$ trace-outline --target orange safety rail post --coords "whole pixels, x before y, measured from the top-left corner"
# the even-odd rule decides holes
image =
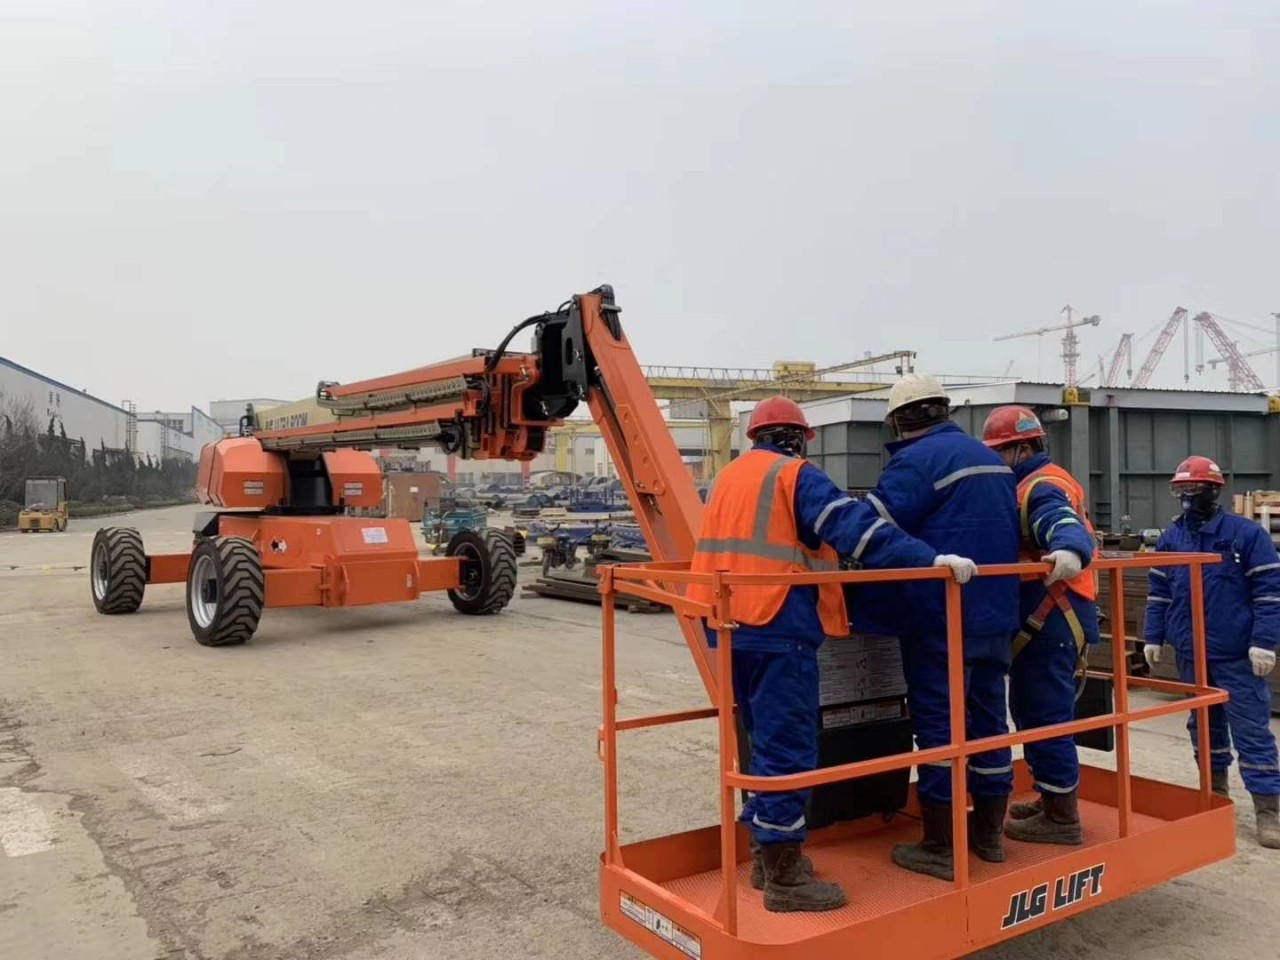
[[[734,790],[770,792],[806,789],[938,761],[951,761],[954,797],[967,796],[963,760],[975,753],[1110,727],[1116,728],[1115,803],[1119,839],[1108,843],[1126,843],[1133,835],[1134,800],[1129,724],[1195,709],[1200,720],[1200,787],[1193,806],[1200,812],[1215,811],[1214,836],[1194,844],[1193,865],[1158,870],[1155,880],[1145,874],[1141,886],[1103,893],[1099,874],[1088,906],[1134,892],[1230,854],[1234,842],[1233,823],[1210,791],[1207,712],[1227,700],[1226,692],[1208,686],[1201,575],[1203,565],[1220,561],[1215,554],[1158,554],[1099,558],[1091,567],[1111,576],[1113,622],[1123,623],[1123,571],[1130,567],[1190,566],[1192,573],[1193,634],[1196,656],[1195,685],[1129,676],[1123,633],[1113,641],[1114,710],[1108,714],[989,738],[965,739],[961,588],[946,570],[929,569],[797,574],[781,577],[727,573],[695,574],[679,562],[600,567],[604,695],[600,750],[605,769],[606,841],[601,870],[625,876],[626,885],[644,896],[650,905],[631,899],[622,885],[622,907],[601,903],[606,920],[626,915],[640,926],[613,925],[621,933],[659,957],[807,957],[803,936],[767,952],[756,941],[739,941],[738,840]],[[737,745],[731,677],[733,623],[727,619],[728,599],[734,586],[770,583],[879,582],[927,579],[945,581],[951,736],[951,744],[777,777],[749,776],[737,770]],[[711,912],[627,866],[618,837],[618,731],[711,718],[717,716],[720,753],[719,895]],[[718,680],[711,708],[618,720],[615,642],[617,592],[668,604],[684,618],[707,617],[718,634],[715,664]],[[919,931],[920,950],[899,944],[902,957],[956,957],[1053,921],[1041,916],[1025,926],[975,933],[972,924],[937,923],[938,929]],[[668,868],[706,869],[706,854],[680,848],[698,834],[688,834],[632,845],[641,859],[651,860],[659,843]],[[978,893],[971,883],[968,855],[966,804],[953,803],[954,894]],[[1132,709],[1128,695],[1129,685],[1189,696],[1185,700]],[[1042,577],[1050,570],[1046,564],[1022,564],[980,567],[978,576]],[[683,584],[710,583],[714,600],[710,610],[684,600]],[[821,926],[823,950],[842,944],[830,921]],[[708,932],[723,936],[722,948],[703,953],[699,935]],[[1056,856],[1075,865],[1079,848],[1065,848]],[[1183,819],[1176,802],[1162,823]],[[656,932],[663,942],[639,938],[641,928]],[[976,901],[990,907],[993,893],[985,889]],[[1148,795],[1160,783],[1143,781]],[[994,895],[1004,897],[1008,892],[997,885]],[[845,924],[850,931],[868,920]],[[1216,836],[1231,829],[1231,839]]]

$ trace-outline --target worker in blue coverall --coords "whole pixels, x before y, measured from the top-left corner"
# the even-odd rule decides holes
[[[747,432],[754,448],[722,469],[710,495],[691,567],[694,572],[709,573],[717,571],[778,575],[836,569],[842,556],[867,567],[947,567],[962,584],[976,571],[972,560],[941,553],[886,523],[869,505],[855,501],[803,457],[813,432],[799,406],[784,397],[764,399],[753,412]],[[733,687],[740,715],[750,739],[752,776],[775,776],[811,771],[818,765],[819,701],[818,649],[827,636],[849,635],[849,620],[840,583],[815,586],[736,586],[730,592],[730,616],[737,625],[732,638]],[[809,791],[757,792],[746,801],[741,819],[749,825],[754,858],[752,885],[763,890],[765,908],[774,912],[831,910],[847,902],[840,885],[817,881],[810,860],[802,854]],[[694,583],[687,592],[691,600],[714,603],[711,587]],[[714,647],[716,637],[708,624],[708,640]]]
[[[943,553],[959,553],[981,565],[1012,564],[1019,560],[1019,531],[1014,474],[1001,458],[950,420],[950,400],[935,377],[909,372],[890,391],[887,420],[899,439],[886,447],[892,456],[868,499],[884,519]],[[1019,626],[1019,581],[1013,577],[976,578],[965,590],[962,599],[967,739],[999,736],[1008,732],[1006,682],[1010,662],[1011,638]],[[920,750],[951,743],[945,592],[942,583],[920,582],[896,585],[899,600],[891,620],[900,639],[912,729]],[[919,766],[918,785],[924,832],[922,842],[894,847],[893,862],[906,869],[947,880],[953,879],[950,761]],[[1010,748],[971,755],[967,773],[974,806],[969,832],[970,847],[977,856],[992,863],[1004,861],[1003,824],[1013,780]]]
[[[1268,678],[1276,664],[1276,646],[1280,636],[1280,560],[1269,531],[1251,520],[1225,512],[1217,502],[1225,481],[1217,464],[1207,457],[1191,456],[1177,467],[1170,486],[1183,511],[1159,537],[1156,551],[1215,553],[1222,561],[1203,567],[1204,614],[1209,684],[1228,691],[1229,703],[1209,708],[1211,765],[1214,792],[1229,797],[1228,773],[1234,743],[1244,784],[1253,798],[1259,843],[1266,848],[1280,849],[1280,765],[1276,738],[1270,728],[1271,692]],[[1167,642],[1174,648],[1181,681],[1195,683],[1189,567],[1151,568],[1144,630],[1146,659],[1152,667],[1160,661],[1162,646]],[[1187,727],[1198,759],[1197,715],[1193,711]]]
[[[1025,406],[1012,405],[996,408],[984,424],[983,441],[1011,467],[1018,482],[1019,518],[1023,560],[1049,563],[1053,567],[1048,577],[1021,582],[1021,628],[1013,640],[1013,660],[1010,672],[1010,707],[1017,729],[1022,730],[1069,722],[1075,718],[1075,706],[1090,643],[1098,643],[1097,586],[1093,572],[1087,570],[1098,547],[1087,513],[1085,490],[1069,472],[1052,462],[1046,450],[1046,433],[1036,413]],[[1005,832],[1009,838],[1026,842],[1078,845],[1084,842],[1078,806],[1079,762],[1074,738],[1066,736],[1025,744],[1024,753],[1041,799],[1013,805]]]

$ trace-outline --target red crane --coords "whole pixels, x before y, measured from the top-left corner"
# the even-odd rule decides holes
[[[1109,366],[1103,375],[1102,386],[1114,387],[1119,385],[1119,377],[1122,364],[1127,363],[1127,375],[1132,378],[1132,340],[1134,335],[1130,333],[1123,334],[1113,355]]]
[[[1168,320],[1132,382],[1131,387],[1142,388],[1147,386],[1156,368],[1171,342],[1179,327],[1185,319],[1188,311],[1179,305]]]
[[[1198,313],[1193,321],[1213,342],[1223,359],[1227,362],[1229,371],[1229,388],[1234,391],[1242,387],[1249,391],[1263,391],[1265,387],[1261,380],[1249,364],[1235,343],[1225,333],[1209,312]]]

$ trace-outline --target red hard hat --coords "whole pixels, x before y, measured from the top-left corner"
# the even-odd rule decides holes
[[[803,428],[806,432],[809,439],[813,439],[815,433],[808,423],[803,411],[797,403],[787,397],[776,396],[766,398],[758,403],[752,412],[747,429],[748,438],[754,439],[758,431],[765,427],[776,426],[791,426]]]
[[[1001,406],[990,414],[983,427],[983,441],[988,447],[998,448],[1014,443],[1045,437],[1045,430],[1035,413],[1026,406]]]
[[[1217,485],[1224,485],[1225,481],[1219,465],[1208,457],[1200,456],[1190,456],[1176,467],[1171,483],[1202,482]]]

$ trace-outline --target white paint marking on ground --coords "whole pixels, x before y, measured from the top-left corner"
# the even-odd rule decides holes
[[[53,823],[37,803],[34,797],[16,788],[0,788],[0,846],[8,857],[18,857],[43,852],[52,848],[57,840]]]
[[[176,760],[152,754],[122,752],[117,753],[117,762],[149,805],[168,820],[177,823],[188,823],[214,816],[227,808],[227,804],[213,800],[189,772]]]
[[[325,791],[335,787],[348,784],[357,779],[355,775],[325,762],[313,754],[304,751],[296,744],[291,748],[273,749],[274,744],[267,743],[247,746],[246,751],[261,762],[266,768],[295,781],[303,782]]]

